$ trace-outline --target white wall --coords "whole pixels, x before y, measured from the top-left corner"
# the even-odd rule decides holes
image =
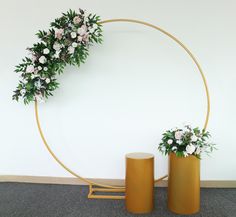
[[[167,173],[167,158],[160,155],[157,151],[157,145],[164,130],[186,122],[195,125],[203,126],[206,109],[206,102],[203,84],[200,76],[194,64],[184,51],[175,43],[158,32],[139,25],[114,23],[104,25],[104,44],[91,47],[89,59],[81,68],[67,67],[64,74],[58,78],[61,86],[45,104],[40,105],[40,115],[44,131],[50,145],[57,155],[70,167],[84,177],[109,178],[124,178],[124,155],[129,152],[142,151],[154,153],[156,158],[156,178]],[[36,40],[35,33],[38,29],[47,29],[50,22],[68,9],[84,8],[91,12],[101,15],[102,19],[119,18],[133,18],[147,21],[164,28],[185,43],[192,51],[200,62],[207,78],[212,100],[212,109],[208,128],[212,134],[214,142],[218,144],[218,150],[210,158],[204,157],[201,166],[201,176],[203,180],[236,180],[236,162],[235,158],[236,148],[235,138],[236,106],[235,96],[236,88],[236,67],[235,63],[236,53],[236,16],[235,12],[236,2],[232,0],[202,0],[196,1],[190,0],[168,1],[150,0],[146,1],[124,0],[115,1],[101,0],[92,1],[84,0],[69,0],[65,1],[51,0],[9,0],[1,1],[0,16],[0,68],[0,130],[1,134],[0,147],[0,175],[70,176],[51,157],[44,147],[36,127],[33,104],[28,106],[11,101],[11,95],[18,82],[18,76],[12,71],[26,53],[25,48]]]

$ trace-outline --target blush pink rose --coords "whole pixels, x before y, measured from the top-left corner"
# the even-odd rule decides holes
[[[87,30],[87,29],[86,25],[82,25],[78,30],[79,31],[77,31],[80,36],[82,36],[86,34]]]
[[[64,29],[57,29],[55,32],[55,37],[60,40],[61,40],[64,32]]]
[[[81,21],[80,17],[79,16],[75,16],[73,19],[73,23],[75,24],[79,24]]]
[[[89,34],[85,34],[83,37],[83,41],[87,43],[88,41],[89,43]]]

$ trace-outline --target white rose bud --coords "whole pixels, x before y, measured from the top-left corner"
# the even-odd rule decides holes
[[[196,147],[194,145],[190,144],[191,145],[187,145],[186,148],[186,152],[189,154],[191,154],[195,151]]]
[[[75,48],[71,46],[68,48],[68,50],[69,54],[73,54],[75,50]]]
[[[59,43],[55,42],[53,46],[53,49],[57,51],[59,51],[61,49],[61,45]]]
[[[82,36],[78,36],[77,39],[80,43],[83,39],[83,37]]]
[[[71,32],[71,38],[76,38],[77,36],[76,32]]]
[[[45,80],[47,84],[50,83],[51,80],[48,78]]]
[[[50,50],[47,48],[46,47],[43,51],[43,54],[49,54]]]
[[[47,60],[45,56],[41,56],[39,59],[39,62],[42,64],[46,63]]]
[[[195,142],[199,139],[198,138],[196,135],[192,135],[191,138],[192,141]]]
[[[170,145],[174,142],[172,141],[174,140],[170,139],[166,142]]]
[[[42,68],[41,66],[38,66],[38,69],[39,71],[43,69]]]
[[[43,68],[44,71],[48,71],[48,68],[46,67]]]
[[[76,48],[78,45],[76,42],[73,42],[72,45],[72,47]]]

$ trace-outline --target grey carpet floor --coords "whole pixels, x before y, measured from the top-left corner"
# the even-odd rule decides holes
[[[87,199],[88,188],[85,186],[59,185],[31,184],[15,183],[0,183],[0,217],[132,217],[136,216],[145,217],[143,216],[152,217],[167,217],[182,216],[171,213],[167,208],[167,188],[155,188],[155,208],[152,213],[143,215],[135,215],[128,213],[125,209],[124,200],[107,200]],[[197,217],[236,217],[236,189],[201,189],[201,211],[197,214],[190,216]]]

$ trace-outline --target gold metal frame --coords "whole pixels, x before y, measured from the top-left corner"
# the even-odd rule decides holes
[[[82,177],[70,169],[57,157],[48,144],[43,133],[40,123],[38,111],[38,104],[36,100],[35,102],[35,113],[37,124],[38,129],[41,137],[45,146],[53,158],[66,170],[71,174],[76,177],[80,179],[89,185],[89,191],[88,198],[105,199],[124,199],[125,197],[126,196],[114,195],[107,195],[109,194],[101,195],[97,195],[93,193],[100,192],[117,192],[115,193],[125,192],[125,186],[113,186],[111,185],[98,183],[90,180],[86,178]],[[209,92],[206,79],[202,69],[199,63],[192,53],[181,41],[171,34],[159,27],[149,23],[143,21],[131,19],[111,19],[109,20],[105,20],[100,22],[100,24],[119,22],[124,22],[140,24],[146,26],[150,27],[159,31],[173,40],[178,44],[185,50],[197,67],[197,68],[200,73],[204,85],[207,101],[207,108],[204,126],[205,130],[208,124],[210,112],[210,99]],[[154,181],[156,183],[168,177],[168,175],[166,175]]]

